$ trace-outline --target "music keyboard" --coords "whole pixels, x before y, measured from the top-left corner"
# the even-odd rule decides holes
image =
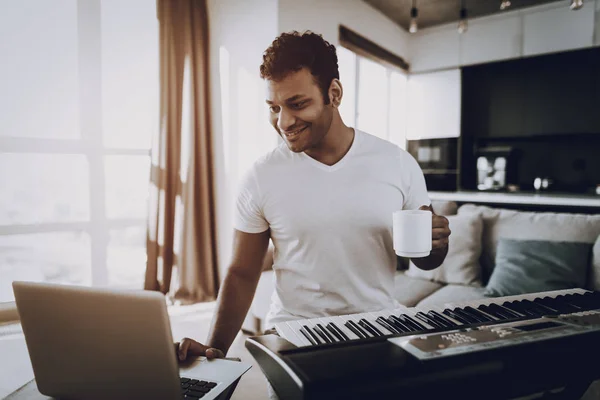
[[[266,335],[248,338],[245,345],[255,359],[280,398],[288,400],[362,399],[367,398],[390,399],[419,399],[460,398],[464,400],[495,399],[518,399],[550,391],[563,394],[563,398],[580,398],[591,382],[600,379],[600,369],[590,368],[600,356],[600,292],[575,289],[446,304],[438,307],[418,307],[325,318],[316,318],[276,324],[279,335]]]
[[[284,322],[275,324],[275,328],[280,336],[298,347],[306,347],[378,337],[385,337],[441,331],[474,326],[494,324],[520,320],[537,318],[547,315],[566,314],[600,307],[599,293],[580,289],[570,289],[496,298],[485,298],[480,300],[457,303],[455,302],[447,303],[442,306],[401,308],[397,309],[338,316],[316,318]]]

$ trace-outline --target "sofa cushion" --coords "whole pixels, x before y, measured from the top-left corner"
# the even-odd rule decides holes
[[[485,288],[481,287],[468,286],[451,284],[444,287],[438,290],[418,303],[418,306],[427,309],[434,307],[442,307],[448,303],[461,303],[463,302],[477,300],[485,298],[484,292]]]
[[[481,271],[479,260],[481,253],[481,239],[483,227],[483,223],[478,213],[448,216],[449,226],[451,231],[450,242],[447,256],[441,266],[433,270],[427,271],[421,270],[411,261],[406,274],[411,277],[416,278],[425,279],[446,284],[456,284],[482,286]]]
[[[479,213],[483,220],[483,233],[481,262],[483,283],[487,284],[495,265],[496,249],[500,238],[508,238],[526,240],[560,241],[588,243],[594,243],[600,232],[600,215],[595,215],[541,212],[528,212],[493,208],[485,206],[478,206],[471,204],[465,204],[459,208],[458,214],[473,213]]]
[[[457,203],[453,201],[437,200],[432,200],[431,205],[435,214],[444,216],[455,215],[457,214],[458,207]]]
[[[500,239],[497,250],[496,264],[485,291],[485,295],[493,297],[517,295],[521,294],[584,287],[586,282],[588,266],[590,262],[592,245],[587,243],[565,242],[552,242],[548,241]]]
[[[399,303],[408,307],[414,307],[419,301],[440,289],[443,285],[432,281],[411,277],[402,272],[397,272],[395,278],[395,285],[394,294],[395,298]]]
[[[592,263],[592,267],[590,271],[590,276],[589,283],[587,287],[589,289],[600,291],[600,237],[599,235],[592,250],[593,256]]]

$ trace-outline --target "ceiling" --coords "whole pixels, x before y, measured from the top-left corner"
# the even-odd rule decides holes
[[[420,29],[448,23],[454,22],[459,20],[459,12],[461,5],[461,0],[416,0],[416,4],[418,9],[418,25]],[[543,4],[561,1],[566,5],[570,4],[568,0],[511,0],[511,6],[504,11],[500,10],[500,6],[501,0],[464,0],[467,8],[469,18],[475,18]],[[412,6],[413,0],[362,0],[380,11],[403,28],[408,31],[410,20],[410,10]]]

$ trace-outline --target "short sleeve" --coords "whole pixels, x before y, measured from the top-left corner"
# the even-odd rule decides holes
[[[270,227],[264,216],[261,205],[259,189],[254,169],[251,169],[244,177],[241,182],[236,200],[234,214],[234,228],[240,231],[248,233],[260,233],[265,231]]]
[[[415,210],[424,205],[428,207],[431,203],[427,190],[424,175],[420,167],[417,162],[411,154],[405,152],[406,167],[405,171],[409,174],[406,178],[406,182],[408,182],[408,187],[404,201],[403,209],[410,210]]]

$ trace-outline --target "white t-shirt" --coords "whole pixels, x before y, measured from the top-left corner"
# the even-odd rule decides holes
[[[236,205],[234,225],[237,230],[250,233],[259,233],[269,229],[274,246],[274,270],[275,290],[265,323],[268,328],[277,323],[289,320],[358,313],[399,307],[393,295],[397,259],[393,249],[392,213],[400,209],[417,209],[421,206],[430,204],[422,171],[415,160],[410,154],[391,143],[355,129],[355,136],[351,148],[339,162],[332,166],[325,165],[303,153],[292,153],[284,143],[258,160],[248,172],[242,182]]]

